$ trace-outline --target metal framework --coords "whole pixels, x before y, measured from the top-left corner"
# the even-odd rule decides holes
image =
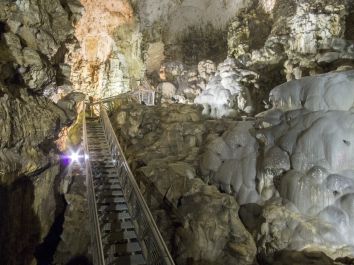
[[[138,101],[139,102],[148,106],[152,106],[155,105],[155,91],[143,89],[139,89],[141,90],[134,91],[133,94],[133,95]]]
[[[95,265],[105,265],[105,261],[104,257],[102,241],[101,238],[102,238],[100,229],[98,216],[97,205],[93,180],[92,167],[89,159],[85,159],[86,178],[87,192],[88,210],[89,208],[90,223],[91,243],[93,263]],[[83,114],[83,141],[85,156],[89,153],[88,150],[88,141],[86,123],[86,104],[84,104]],[[92,111],[91,114],[92,117]]]
[[[122,188],[124,197],[132,220],[133,225],[145,259],[146,264],[157,265],[174,265],[174,262],[160,233],[158,228],[138,186],[134,176],[129,167],[124,154],[112,126],[103,103],[99,103],[100,109],[99,116],[112,157],[118,171],[117,177]],[[92,250],[94,265],[105,265],[104,248],[100,229],[94,185],[91,165],[89,160],[86,160],[86,171],[87,193],[91,226]],[[86,115],[84,115],[83,122],[83,140],[85,153],[89,154],[86,122]]]

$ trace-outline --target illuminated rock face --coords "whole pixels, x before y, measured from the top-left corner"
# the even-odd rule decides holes
[[[143,66],[140,58],[141,52],[141,35],[138,29],[130,2],[125,0],[113,1],[107,1],[83,0],[81,2],[85,10],[82,17],[77,24],[75,33],[81,48],[74,51],[70,60],[72,66],[71,79],[75,90],[84,92],[97,97],[105,97],[118,94],[130,90],[130,86],[131,78],[136,79],[140,79],[143,72]]]
[[[202,92],[194,101],[197,104],[203,105],[204,109],[203,114],[214,118],[231,117],[235,117],[239,113],[243,113],[243,115],[249,115],[253,113],[255,109],[251,100],[251,96],[249,88],[245,84],[254,87],[258,75],[254,72],[241,69],[236,66],[236,61],[232,59],[227,59],[218,66],[218,70],[214,77],[211,77],[206,87]]]
[[[306,248],[310,248],[322,250],[332,257],[344,255],[354,255],[354,242],[351,236],[353,232],[353,219],[354,169],[353,165],[354,153],[353,144],[354,138],[354,116],[351,110],[353,103],[353,71],[333,73],[312,77],[307,77],[299,80],[286,83],[272,90],[271,97],[276,107],[268,112],[261,114],[258,121],[260,126],[265,128],[257,130],[256,135],[263,145],[263,153],[264,159],[258,177],[258,190],[263,200],[267,201],[263,213],[266,219],[267,229],[276,235],[273,239],[270,232],[260,232],[264,236],[260,243],[264,251],[273,251],[266,248],[266,243],[274,242],[279,247],[300,250]],[[281,230],[281,222],[289,224],[291,230]],[[283,205],[284,211],[271,205],[275,203]],[[275,222],[275,217],[283,221]],[[275,198],[283,198],[283,202]]]
[[[349,35],[345,33],[350,27],[346,26],[346,17],[352,10],[352,3],[340,0],[336,1],[328,0],[299,1],[265,0],[241,13],[230,25],[228,38],[229,54],[241,60],[245,66],[251,69],[258,69],[263,72],[267,72],[272,69],[278,71],[278,66],[284,69],[286,80],[298,79],[304,76],[326,72],[330,69],[335,69],[341,66],[351,67],[347,60],[353,60],[353,53],[351,44],[344,39]]]
[[[249,132],[253,126],[253,122],[236,122],[234,126],[223,134],[222,136],[215,139],[207,145],[201,161],[201,170],[204,178],[208,178],[209,181],[220,187],[221,190],[236,197],[239,204],[254,203],[259,200],[259,196],[256,190],[256,171],[258,144],[255,138]]]
[[[354,82],[354,71],[345,72],[332,73],[310,77],[306,77],[300,80],[295,80],[281,85],[273,89],[270,94],[270,100],[274,106],[285,110],[289,110],[305,108],[311,111],[328,110],[340,110],[347,111],[351,110],[354,105],[354,92],[353,88]]]
[[[49,90],[58,85],[57,79],[62,73],[62,69],[68,66],[64,62],[66,43],[73,37],[73,30],[68,13],[61,4],[60,1],[44,1],[40,4],[35,4],[30,1],[25,0],[23,1],[1,1],[0,6],[1,34],[2,36],[0,45],[1,49],[0,60],[0,69],[1,75],[0,80],[9,83],[27,87],[36,93],[40,93],[45,90]]]
[[[354,140],[354,114],[351,112],[354,100],[352,95],[354,84],[353,71],[335,72],[317,76],[307,77],[282,84],[271,91],[270,96],[274,108],[258,115],[255,121],[235,121],[233,125],[220,136],[213,139],[207,143],[201,157],[200,166],[203,179],[217,186],[224,192],[234,196],[239,204],[246,207],[248,203],[259,203],[262,207],[259,214],[259,228],[255,231],[258,252],[266,256],[281,249],[301,250],[305,249],[320,250],[332,257],[354,255],[354,242],[351,236],[353,229],[354,167],[352,162],[354,158],[354,149],[352,144]],[[251,221],[243,219],[246,224]]]

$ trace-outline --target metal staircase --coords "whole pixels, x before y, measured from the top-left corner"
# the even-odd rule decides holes
[[[83,124],[83,135],[86,160],[86,180],[88,188],[88,198],[91,229],[93,261],[95,265],[156,264],[175,265],[161,236],[130,169],[114,132],[103,104],[100,104],[100,117],[95,118],[84,115]]]

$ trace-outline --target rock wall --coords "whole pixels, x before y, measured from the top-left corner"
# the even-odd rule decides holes
[[[144,66],[141,59],[141,34],[129,1],[125,0],[104,2],[95,0],[82,0],[81,2],[85,10],[82,17],[76,25],[75,36],[77,37],[79,48],[73,51],[69,60],[72,67],[71,76],[71,80],[74,85],[74,89],[96,97],[107,97],[128,91],[131,87],[136,85],[136,79],[141,79],[144,72]]]
[[[177,264],[253,264],[256,248],[253,240],[242,224],[238,216],[238,205],[233,197],[219,192],[215,187],[205,184],[198,176],[198,155],[208,137],[213,137],[230,126],[227,122],[213,122],[209,123],[203,120],[200,108],[188,105],[170,105],[166,107],[149,107],[117,101],[115,114],[111,117],[113,125],[125,148],[127,158],[136,174],[141,176],[151,184],[142,185],[142,190],[147,200],[151,202],[149,206]],[[161,207],[163,203],[155,198],[149,200],[150,195],[165,198],[174,210],[172,214]],[[155,188],[154,193],[148,188],[152,184]]]
[[[139,18],[140,28],[144,38],[144,50],[147,61],[151,57],[159,60],[159,64],[167,60],[170,61],[181,61],[189,65],[197,65],[199,61],[210,59],[218,63],[225,59],[227,52],[227,41],[226,36],[227,24],[238,12],[243,7],[247,6],[250,1],[245,0],[235,1],[207,1],[199,0],[177,1],[166,0],[160,1],[153,0],[143,1],[132,0],[132,4]],[[158,70],[158,67],[149,64],[147,70],[148,74]]]
[[[351,162],[353,151],[351,145],[352,139],[351,134],[353,119],[352,109],[353,101],[350,96],[353,85],[353,71],[338,73],[333,73],[311,77],[289,82],[273,89],[271,95],[281,95],[282,99],[272,97],[275,108],[268,112],[262,114],[260,126],[267,127],[257,131],[257,136],[264,145],[264,159],[259,176],[259,190],[262,196],[266,200],[277,197],[284,199],[283,203],[279,202],[284,208],[283,213],[276,211],[271,202],[264,208],[264,214],[273,211],[273,216],[278,215],[279,220],[285,220],[292,223],[290,235],[285,236],[285,231],[278,230],[280,223],[274,223],[270,222],[269,229],[275,229],[279,232],[278,236],[284,236],[284,242],[278,238],[273,241],[283,242],[282,248],[286,247],[294,249],[315,248],[322,250],[332,257],[347,255],[353,255],[353,241],[347,236],[351,233],[352,214],[351,204],[353,189],[353,168]],[[340,93],[331,93],[335,88],[348,89],[348,92]],[[296,93],[302,100],[296,100]],[[263,239],[272,241],[268,236]],[[326,95],[331,95],[330,100]]]
[[[351,1],[289,1],[275,0],[273,1],[254,1],[253,5],[245,9],[231,24],[229,28],[228,39],[229,55],[238,59],[245,68],[258,72],[263,82],[262,89],[266,97],[271,88],[287,80],[298,79],[305,76],[328,72],[337,69],[351,69],[353,58],[352,43],[347,41],[346,38],[352,39],[347,33],[350,29],[351,13]]]
[[[56,104],[48,98],[55,95],[60,90],[59,86],[68,81],[68,76],[62,70],[69,68],[65,61],[65,56],[67,49],[67,43],[72,42],[74,32],[72,24],[77,18],[76,1],[24,1],[0,1],[0,8],[0,169],[0,195],[1,199],[0,212],[0,228],[1,264],[35,264],[34,252],[36,247],[47,235],[59,210],[56,179],[60,171],[57,148],[54,142],[62,128],[70,123],[74,117],[68,113],[69,109]]]

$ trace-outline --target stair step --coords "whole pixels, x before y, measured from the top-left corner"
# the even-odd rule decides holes
[[[145,260],[142,254],[137,254],[139,255],[131,255],[116,257],[110,257],[106,260],[108,260],[107,265],[125,264],[134,265],[142,265],[146,264],[145,261]]]
[[[100,179],[105,178],[109,179],[110,178],[117,178],[118,173],[116,169],[116,168],[111,167],[113,168],[104,168],[98,169],[95,168],[93,171],[94,178]],[[110,171],[105,170],[107,169],[110,169]]]
[[[97,156],[95,157],[90,154],[89,153],[89,158],[91,162],[96,162],[105,161],[107,160],[112,158],[109,156],[103,157]]]
[[[133,240],[135,241],[136,240],[137,242],[137,236],[135,232],[136,231],[125,231],[126,230],[122,231],[112,232],[106,233],[102,233],[102,240],[105,244],[109,244],[126,243]]]
[[[118,179],[118,174],[116,173],[103,173],[99,172],[97,173],[93,173],[93,178],[96,179]]]
[[[117,203],[125,203],[125,200],[123,196],[107,197],[103,197],[99,196],[98,200],[97,198],[96,201],[98,206],[102,206],[106,205],[108,206],[115,205]]]
[[[90,150],[90,148],[94,148],[98,146],[99,147],[103,146],[108,147],[110,146],[107,144],[98,143],[100,142],[98,140],[97,143],[92,141],[92,142],[88,144],[89,148]]]
[[[126,203],[120,203],[122,204],[117,204],[101,205],[97,205],[98,212],[99,211],[103,212],[112,211],[110,212],[119,211],[124,211],[128,210],[128,207]]]
[[[138,242],[130,242],[126,243],[120,244],[115,244],[110,246],[106,253],[110,256],[120,257],[121,256],[125,256],[135,252],[140,252],[142,251],[140,246]]]
[[[96,151],[98,150],[90,150],[89,148],[89,155],[93,158],[101,158],[105,157],[107,159],[112,159],[112,157],[110,153],[106,150]]]
[[[104,224],[107,223],[111,223],[113,219],[114,220],[119,220],[123,222],[123,220],[128,221],[132,220],[131,219],[131,217],[128,211],[124,211],[122,212],[117,212],[102,214],[101,215],[99,214],[100,223]]]
[[[118,178],[116,179],[96,179],[98,178],[94,179],[94,184],[97,189],[102,190],[109,189],[104,186],[109,186],[116,185],[116,184],[120,185]],[[108,188],[111,189],[116,189],[114,188]]]
[[[131,221],[114,221],[112,222],[108,222],[102,225],[101,226],[101,231],[110,231],[119,229],[123,229],[127,230],[130,229],[134,229],[134,227]]]
[[[111,164],[104,164],[101,162],[96,161],[92,161],[92,163],[91,163],[94,169],[95,168],[96,168],[100,170],[107,169],[114,169],[115,167],[115,165]]]
[[[118,173],[93,173],[93,177],[96,179],[118,179]]]
[[[96,191],[95,189],[97,199],[104,197],[108,198],[109,197],[119,196],[123,196],[123,191],[121,190],[104,190],[100,191],[98,190]]]
[[[89,151],[96,150],[101,150],[101,146],[100,148],[101,145],[96,144],[95,144],[90,147],[90,143],[89,146]],[[103,145],[105,144],[102,144],[102,145],[107,146],[109,145],[107,144]]]
[[[114,184],[109,183],[97,184],[95,185],[95,189],[96,189],[100,191],[107,190],[120,190],[122,189],[121,185],[117,182]]]

